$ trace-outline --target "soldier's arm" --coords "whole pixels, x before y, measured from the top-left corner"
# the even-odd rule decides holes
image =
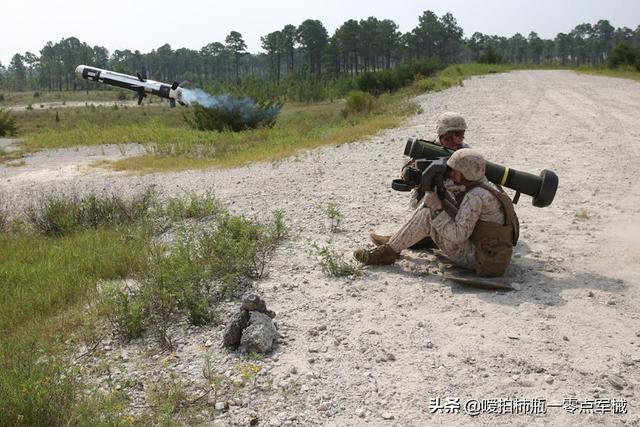
[[[469,239],[482,212],[482,199],[471,191],[465,195],[455,218],[451,218],[446,212],[442,212],[432,219],[431,225],[436,231],[446,239],[456,243],[461,243]]]

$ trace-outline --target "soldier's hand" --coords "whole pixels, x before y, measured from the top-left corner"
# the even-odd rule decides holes
[[[442,205],[441,201],[435,192],[427,192],[424,201],[424,205],[433,210],[435,210],[442,209]]]

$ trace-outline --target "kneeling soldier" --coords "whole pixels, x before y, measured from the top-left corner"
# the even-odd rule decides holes
[[[427,193],[423,205],[415,210],[413,216],[387,242],[371,250],[361,249],[354,251],[354,257],[360,262],[370,265],[380,265],[391,264],[400,257],[400,252],[430,235],[444,255],[457,265],[474,271],[481,276],[500,276],[505,272],[511,260],[512,248],[517,243],[519,232],[519,224],[511,201],[501,188],[488,181],[485,175],[486,162],[478,151],[466,147],[457,151],[448,159],[449,175],[455,184],[463,185],[466,189],[456,212],[446,212],[438,196],[433,192]]]

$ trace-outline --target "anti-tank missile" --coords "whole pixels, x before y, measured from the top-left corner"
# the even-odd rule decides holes
[[[513,203],[517,203],[521,192],[531,196],[533,205],[537,207],[548,207],[552,202],[556,193],[559,181],[558,177],[553,171],[545,169],[538,176],[486,161],[486,176],[488,180],[498,185],[505,186],[517,191]],[[404,151],[405,155],[415,160],[426,159],[448,158],[454,152],[432,142],[419,139],[408,139]],[[411,184],[403,180],[394,180],[391,187],[399,191],[408,191],[412,188]]]
[[[177,81],[170,85],[168,84],[147,79],[144,72],[142,76],[138,73],[137,77],[85,65],[79,65],[76,69],[76,77],[95,82],[102,83],[134,91],[138,94],[138,104],[141,104],[143,98],[148,94],[152,94],[169,100],[171,107],[175,107],[176,101],[182,105],[185,105],[182,100],[182,91]]]

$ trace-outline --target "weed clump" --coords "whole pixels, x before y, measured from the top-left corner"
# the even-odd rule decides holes
[[[346,260],[344,256],[337,252],[332,246],[331,240],[327,242],[327,243],[321,246],[315,243],[311,245],[318,259],[320,267],[325,274],[335,277],[358,277],[362,275],[362,267],[358,262]]]
[[[327,215],[329,222],[329,232],[333,233],[337,232],[343,217],[343,215],[336,203],[330,202],[327,206],[325,211]]]

